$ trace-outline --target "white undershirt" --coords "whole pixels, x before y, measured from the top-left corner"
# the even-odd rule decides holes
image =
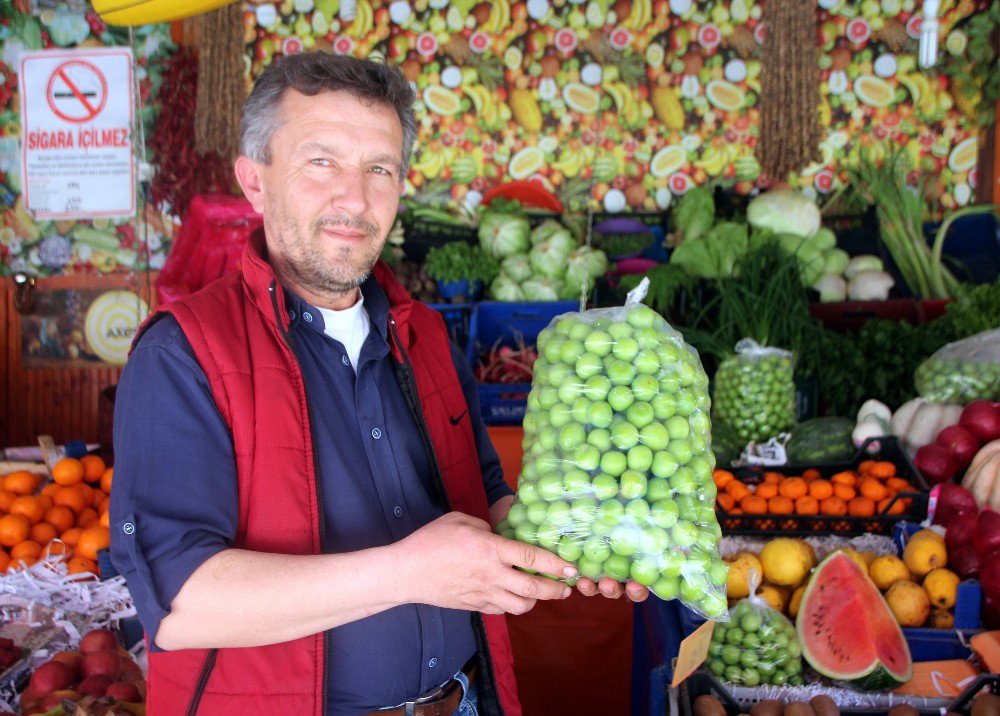
[[[359,291],[359,300],[349,308],[341,310],[333,310],[318,308],[324,320],[324,332],[330,337],[340,342],[344,347],[352,367],[356,373],[361,349],[370,331],[370,319],[363,306],[364,300]]]

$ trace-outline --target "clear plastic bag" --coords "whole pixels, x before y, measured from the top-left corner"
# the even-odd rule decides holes
[[[717,550],[721,532],[714,510],[716,490],[711,476],[716,462],[710,448],[708,380],[696,352],[654,310],[636,303],[557,316],[538,336],[539,353],[524,421],[524,455],[517,496],[506,520],[497,528],[505,536],[543,547],[576,564],[581,575],[593,579],[637,580],[663,599],[677,599],[704,616],[725,617],[727,569]]]
[[[915,375],[915,384],[920,396],[934,402],[951,403],[966,403],[978,399],[996,401],[1000,400],[1000,328],[982,332],[965,339],[943,346],[917,368]]]
[[[706,665],[719,678],[737,685],[752,686],[766,684],[798,686],[804,684],[801,649],[794,625],[787,617],[774,609],[762,598],[756,595],[759,578],[755,571],[750,571],[750,596],[737,602],[729,611],[729,620],[725,623],[717,622],[714,627]]]
[[[761,346],[753,340],[744,338],[735,345],[735,354],[722,361],[716,372],[712,417],[732,428],[744,444],[750,441],[764,441],[791,429],[795,424],[795,394],[793,353],[780,348]]]

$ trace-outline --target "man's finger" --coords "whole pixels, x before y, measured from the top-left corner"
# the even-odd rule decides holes
[[[524,597],[537,600],[544,600],[563,599],[569,596],[571,589],[564,583],[546,577],[530,575],[513,569],[507,570],[503,579],[499,586],[514,594]]]
[[[598,583],[598,587],[602,595],[608,598],[617,599],[621,597],[624,592],[623,586],[618,582],[608,577],[604,577]]]
[[[648,588],[632,580],[630,580],[626,585],[626,593],[629,599],[634,602],[641,602],[646,600],[649,596],[650,592]]]
[[[577,590],[584,596],[589,597],[596,596],[599,592],[597,585],[591,579],[584,577],[580,577],[576,585]]]
[[[577,570],[574,565],[541,548],[510,540],[500,538],[502,542],[500,557],[507,564],[536,572],[569,578],[576,576]]]

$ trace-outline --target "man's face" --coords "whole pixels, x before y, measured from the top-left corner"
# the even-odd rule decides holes
[[[402,185],[401,166],[403,139],[401,124],[394,110],[387,105],[367,104],[347,92],[329,91],[310,97],[288,89],[280,102],[280,125],[270,141],[271,163],[267,165],[250,162],[259,184],[256,191],[249,189],[238,166],[237,172],[254,207],[263,214],[270,262],[284,285],[318,306],[335,308],[353,305],[356,287],[365,279],[379,256],[396,215]]]

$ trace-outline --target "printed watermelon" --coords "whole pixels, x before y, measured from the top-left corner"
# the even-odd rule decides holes
[[[879,691],[893,689],[910,680],[912,673],[912,658],[903,632],[876,586],[858,565],[845,553],[838,551],[827,557],[815,570],[800,603],[796,626],[804,658],[818,672],[839,683],[862,691]]]

